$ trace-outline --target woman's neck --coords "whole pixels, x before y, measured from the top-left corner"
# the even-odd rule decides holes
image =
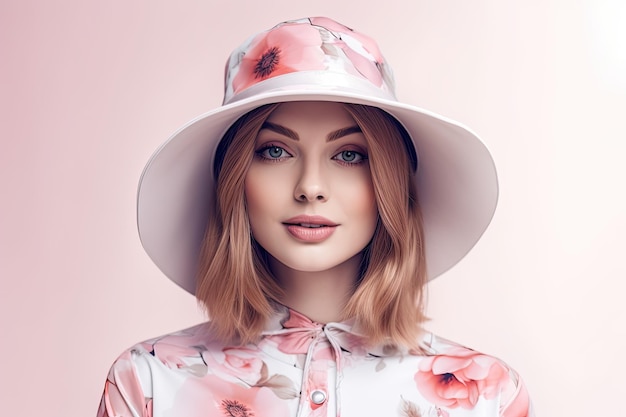
[[[280,302],[288,307],[297,311],[318,323],[327,323],[341,320],[343,309],[354,291],[361,261],[361,253],[329,270],[309,272],[293,270],[270,256],[270,267],[284,291],[285,296]]]

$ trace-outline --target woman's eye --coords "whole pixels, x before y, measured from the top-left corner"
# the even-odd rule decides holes
[[[362,153],[352,150],[346,150],[337,154],[334,158],[342,162],[350,164],[357,164],[364,161],[366,158]]]
[[[279,159],[291,156],[288,152],[284,149],[278,146],[272,145],[260,149],[256,153],[261,157],[266,159],[273,160]]]

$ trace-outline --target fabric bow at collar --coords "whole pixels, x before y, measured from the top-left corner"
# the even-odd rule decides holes
[[[342,352],[346,352],[355,355],[378,357],[396,356],[401,352],[398,348],[389,344],[383,344],[376,346],[367,346],[366,338],[355,330],[353,320],[341,322],[317,323],[300,313],[284,306],[272,319],[266,329],[262,334],[265,340],[275,342],[279,351],[288,354],[311,354],[313,346],[326,340],[332,346],[337,362],[341,362]]]

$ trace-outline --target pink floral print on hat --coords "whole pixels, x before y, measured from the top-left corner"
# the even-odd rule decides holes
[[[230,102],[233,97],[252,86],[274,77],[299,72],[320,71],[346,75],[368,81],[376,87],[393,95],[394,85],[392,73],[375,41],[369,37],[359,33],[331,19],[323,17],[315,17],[284,22],[267,31],[254,36],[231,54],[226,67],[226,88],[224,102]]]
[[[317,70],[325,69],[322,63],[324,54],[321,48],[322,44],[318,31],[311,26],[299,24],[283,24],[267,32],[261,33],[252,41],[250,49],[244,53],[239,64],[239,70],[233,81],[233,89],[235,93],[265,79],[296,71]]]

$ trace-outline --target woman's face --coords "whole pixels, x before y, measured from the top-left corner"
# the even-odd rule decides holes
[[[324,102],[292,102],[279,105],[265,122],[256,139],[254,157],[245,179],[245,195],[252,233],[256,241],[274,258],[288,268],[299,271],[313,272],[329,270],[359,255],[370,241],[375,230],[378,214],[369,167],[367,142],[354,120],[340,103]]]

